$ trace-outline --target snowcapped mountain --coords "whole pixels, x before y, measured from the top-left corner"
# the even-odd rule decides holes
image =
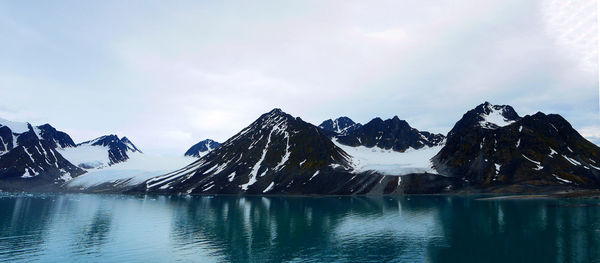
[[[453,184],[453,179],[441,179],[433,174],[425,174],[419,177],[407,176],[406,179],[378,172],[377,167],[366,169],[355,162],[358,158],[350,155],[339,147],[326,136],[322,130],[311,124],[287,114],[279,109],[275,109],[263,115],[250,125],[218,147],[198,160],[181,169],[151,179],[131,192],[183,193],[194,194],[340,194],[344,195],[357,194],[388,194],[408,192],[417,192],[426,193],[443,191]]]
[[[220,143],[210,139],[206,139],[204,140],[199,142],[191,147],[186,151],[184,155],[187,156],[197,157],[201,157],[205,155],[209,152],[213,150],[221,145]]]
[[[411,149],[420,149],[424,147],[432,147],[442,145],[446,136],[439,134],[435,134],[424,131],[420,131],[411,127],[405,120],[401,120],[396,116],[391,119],[383,120],[380,118],[376,118],[364,125],[345,135],[338,136],[337,141],[342,144],[355,147],[360,146],[364,146],[369,148],[374,147],[402,152]]]
[[[346,135],[362,126],[360,123],[356,123],[349,118],[344,116],[345,117],[340,117],[334,120],[330,119],[324,121],[318,126],[320,129],[334,133],[337,136],[342,135]]]
[[[70,147],[75,145],[72,140],[66,133],[58,131],[49,124],[38,126],[33,126],[28,123],[11,122],[0,118],[0,188],[4,190],[18,190],[42,188],[46,185],[60,184],[86,172],[75,166],[62,156],[57,150],[62,147]]]
[[[332,171],[336,168],[350,168],[347,154],[337,147],[316,127],[309,123],[285,113],[279,109],[275,109],[263,115],[249,126],[197,161],[182,169],[150,180],[146,182],[147,190],[161,192],[214,193],[242,193],[256,194],[295,188],[299,187],[310,178],[324,171]]]
[[[600,187],[600,148],[582,137],[568,122],[559,115],[539,113],[520,117],[512,107],[485,102],[464,114],[447,136],[416,130],[398,117],[386,120],[376,118],[362,126],[342,117],[318,127],[277,109],[264,114],[243,130],[219,146],[214,141],[204,140],[187,151],[200,157],[181,156],[173,158],[145,156],[128,138],[109,135],[76,145],[67,133],[58,131],[48,124],[39,126],[0,120],[0,190],[31,190],[60,185],[70,191],[103,192],[137,192],[198,194],[299,195],[342,195],[468,192],[528,192]]]
[[[85,169],[96,168],[101,168],[128,160],[132,154],[142,152],[126,137],[119,139],[116,135],[103,136],[94,140],[79,144],[75,144],[71,137],[67,133],[57,130],[49,124],[34,126],[28,123],[15,122],[0,119],[0,190],[56,190],[60,186],[76,177],[86,173]]]
[[[512,107],[504,105],[493,105],[486,102],[467,112],[456,124],[448,135],[446,144],[434,158],[434,164],[437,171],[445,175],[461,178],[467,185],[487,191],[524,191],[544,187],[592,187],[596,188],[600,186],[600,148],[585,139],[560,115],[539,113],[521,118]]]
[[[131,154],[140,154],[142,153],[128,138],[124,137],[120,138],[116,135],[105,135],[92,140],[77,144],[76,147],[66,147],[59,150],[68,160],[80,167],[86,169],[94,169],[103,168],[118,163],[127,161],[130,157]]]

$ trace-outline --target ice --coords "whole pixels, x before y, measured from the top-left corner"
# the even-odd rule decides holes
[[[57,149],[61,155],[74,164],[83,168],[88,169],[96,169],[106,167],[109,165],[110,161],[108,153],[109,147],[105,146],[93,146],[89,144],[84,144],[76,147],[68,147],[60,149],[61,148]]]
[[[347,153],[352,156],[352,160],[355,172],[373,171],[388,175],[393,175],[397,176],[415,173],[438,173],[432,168],[431,158],[436,155],[443,146],[425,147],[418,149],[409,149],[404,152],[398,152],[390,149],[388,150],[376,147],[369,148],[364,146],[353,147],[340,144],[337,140],[332,140],[335,144]]]
[[[149,179],[169,172],[185,166],[198,159],[193,157],[179,156],[173,157],[138,153],[130,155],[130,159],[126,162],[118,163],[103,169],[91,170],[84,174],[75,178],[68,183],[67,187],[80,188],[86,188],[106,183],[117,182],[127,182],[127,185],[133,185],[141,183]]]

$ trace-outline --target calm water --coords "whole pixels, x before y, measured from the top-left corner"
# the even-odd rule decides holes
[[[0,260],[15,262],[117,262],[347,262],[600,262],[600,208],[597,201],[571,200],[503,200],[485,201],[470,197],[434,197],[372,198],[346,197],[342,198],[256,197],[196,197],[63,194],[57,195],[6,195],[0,196]]]

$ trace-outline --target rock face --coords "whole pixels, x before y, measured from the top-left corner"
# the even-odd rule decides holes
[[[420,131],[411,127],[406,121],[401,120],[396,115],[394,118],[385,120],[385,121],[380,118],[376,118],[346,135],[342,135],[337,137],[338,142],[345,145],[356,147],[356,146],[377,147],[384,149],[391,149],[402,152],[410,148],[417,149],[435,146],[443,144],[445,137],[441,134],[435,134],[424,131]]]
[[[485,191],[524,192],[541,188],[566,187],[595,188],[600,187],[600,148],[583,138],[567,121],[557,114],[546,114],[539,112],[531,116],[519,117],[512,107],[504,105],[493,105],[487,102],[467,112],[456,124],[448,135],[446,144],[433,159],[435,167],[440,174],[461,179],[468,186]]]
[[[0,141],[2,145],[0,147],[0,189],[5,190],[29,190],[40,189],[48,185],[52,185],[64,183],[72,178],[84,173],[85,171],[75,166],[68,161],[56,150],[57,148],[74,146],[73,140],[65,133],[58,131],[48,124],[40,126],[33,126],[27,123],[16,123],[4,121],[0,123]]]
[[[220,143],[210,139],[206,139],[199,142],[191,147],[186,151],[184,155],[186,156],[197,157],[201,157],[205,155],[209,152],[215,149],[221,145]]]
[[[349,118],[344,116],[345,117],[340,117],[334,120],[330,119],[322,122],[318,127],[323,130],[329,132],[334,135],[338,136],[342,135],[346,135],[363,126],[359,123],[356,123]]]
[[[62,131],[58,131],[53,127],[49,124],[45,124],[37,127],[40,129],[40,133],[41,137],[56,148],[58,147],[62,148],[69,147],[74,147],[76,146],[74,142],[68,134]]]

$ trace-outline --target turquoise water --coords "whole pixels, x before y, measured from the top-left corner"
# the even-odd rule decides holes
[[[598,201],[584,200],[479,200],[473,197],[419,196],[391,198],[341,197],[323,198],[279,197],[197,197],[64,194],[52,195],[5,195],[0,196],[0,261],[21,262],[299,262],[600,262],[600,207]]]

